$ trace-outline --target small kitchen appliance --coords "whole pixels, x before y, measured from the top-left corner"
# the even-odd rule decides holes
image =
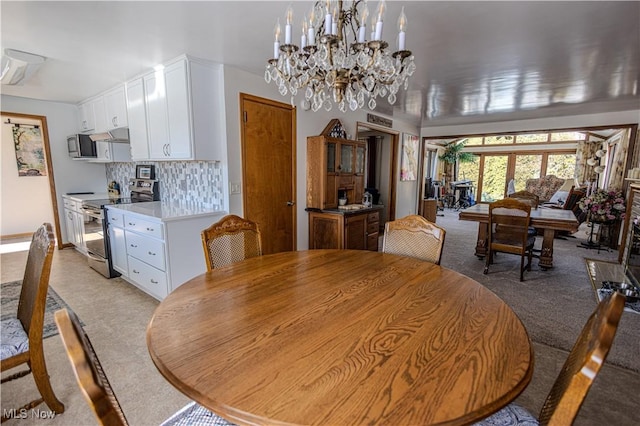
[[[118,272],[113,269],[111,259],[107,213],[105,206],[112,205],[155,201],[159,201],[159,182],[151,179],[131,179],[129,183],[130,197],[115,196],[117,186],[119,194],[119,185],[115,182],[111,183],[109,189],[109,199],[85,200],[82,207],[84,213],[90,220],[86,221],[84,238],[88,254],[88,262],[90,267],[108,278],[120,276]]]

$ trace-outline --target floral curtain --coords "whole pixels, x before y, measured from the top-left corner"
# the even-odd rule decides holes
[[[630,132],[628,129],[623,132],[613,141],[608,142],[608,149],[613,151],[613,157],[609,159],[607,167],[609,167],[608,176],[608,182],[605,182],[605,187],[608,188],[620,190],[623,186],[625,164],[627,157]]]
[[[582,186],[596,178],[596,175],[592,167],[587,164],[587,159],[595,157],[595,152],[601,148],[601,143],[594,141],[582,141],[578,143],[576,154],[576,161],[575,178]]]

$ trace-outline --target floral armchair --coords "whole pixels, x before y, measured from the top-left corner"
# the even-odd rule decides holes
[[[556,192],[564,183],[566,179],[559,178],[554,175],[548,175],[543,177],[528,179],[525,184],[525,190],[539,196],[540,203],[549,201]]]

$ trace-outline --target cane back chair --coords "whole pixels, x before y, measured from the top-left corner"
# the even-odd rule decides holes
[[[44,402],[53,411],[59,414],[64,412],[64,406],[55,395],[50,382],[45,361],[43,346],[43,335],[44,319],[51,267],[55,242],[51,224],[44,222],[33,235],[30,246],[19,298],[17,316],[2,320],[0,327],[1,332],[0,371],[4,371],[27,363],[28,369],[11,375],[1,380],[2,383],[22,377],[31,373],[41,397],[25,405],[22,409],[31,409]],[[3,412],[2,421],[6,420]]]
[[[417,215],[410,215],[394,221],[387,222],[385,226],[382,251],[388,253],[395,254],[422,259],[436,264],[440,264],[446,234],[445,230],[430,222],[421,216]]]
[[[99,424],[105,426],[126,426],[128,423],[114,392],[110,384],[88,336],[82,327],[77,316],[66,309],[62,309],[55,312],[54,317],[63,343],[75,374],[79,387],[97,419]],[[161,426],[194,425],[232,426],[234,425],[192,401],[164,422]]]
[[[250,221],[235,215],[228,215],[201,232],[201,235],[208,271],[242,260],[261,255],[262,251],[261,235],[258,226],[255,222]]]
[[[622,294],[616,292],[601,301],[586,323],[581,332],[547,397],[537,420],[527,410],[513,403],[487,418],[476,424],[477,426],[544,425],[571,425],[576,417],[588,391],[605,361],[614,339],[619,321],[624,310],[625,298]]]
[[[490,264],[493,263],[494,253],[501,252],[519,255],[521,257],[520,272],[520,281],[524,281],[524,269],[530,270],[533,253],[533,249],[535,242],[535,235],[529,234],[529,229],[531,205],[515,199],[508,198],[489,203],[489,224],[488,241],[487,245],[488,251],[484,270],[484,274],[488,273]],[[526,267],[524,263],[525,257],[529,257]]]

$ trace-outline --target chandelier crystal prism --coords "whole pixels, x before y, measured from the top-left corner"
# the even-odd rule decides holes
[[[281,27],[278,19],[275,29],[274,57],[267,62],[264,81],[276,84],[281,95],[290,95],[292,106],[298,92],[304,92],[303,109],[317,111],[322,108],[329,112],[335,103],[341,112],[366,107],[375,110],[377,97],[385,98],[394,105],[399,89],[408,87],[408,79],[415,71],[414,58],[411,51],[405,49],[407,19],[403,8],[398,20],[397,52],[388,53],[388,43],[382,39],[383,22],[386,5],[384,0],[379,1],[377,12],[367,27],[369,11],[366,0],[353,0],[346,9],[343,1],[316,1],[309,14],[302,21],[302,30],[300,47],[292,42],[293,10],[291,4],[286,13],[285,35],[284,44],[280,44]]]

